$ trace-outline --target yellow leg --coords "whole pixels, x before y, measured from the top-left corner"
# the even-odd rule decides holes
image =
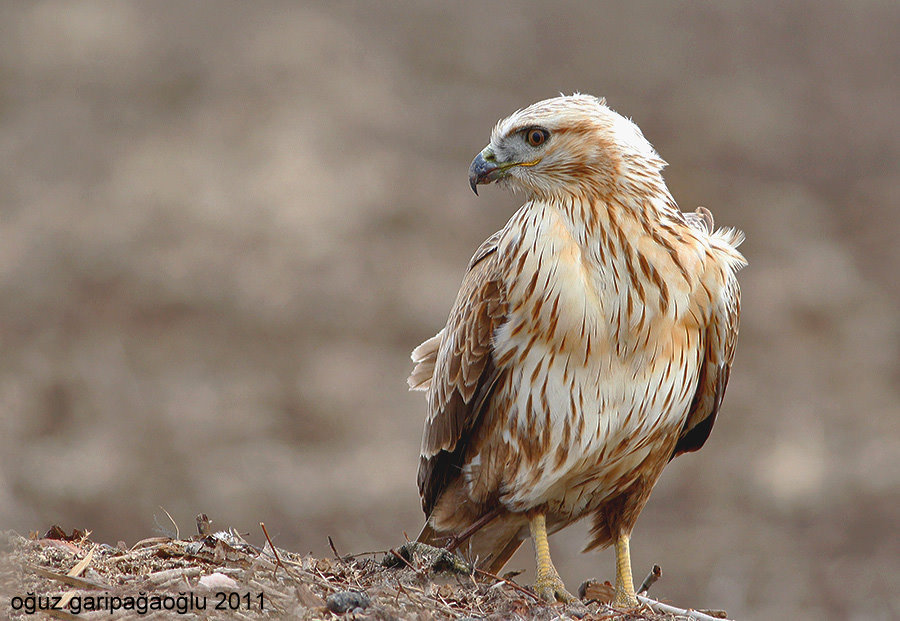
[[[537,595],[546,601],[551,602],[557,601],[564,602],[574,601],[576,598],[566,591],[565,587],[557,571],[552,563],[549,550],[549,544],[546,527],[545,515],[539,512],[530,519],[530,530],[535,548],[537,575],[533,588]]]
[[[621,533],[615,542],[616,558],[616,591],[613,605],[620,607],[633,608],[639,605],[634,589],[630,558],[629,536]]]

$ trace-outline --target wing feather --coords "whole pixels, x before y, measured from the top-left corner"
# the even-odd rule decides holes
[[[412,351],[411,358],[416,365],[407,380],[410,390],[426,391],[430,388],[437,358],[438,350],[445,330],[443,329],[434,336],[426,340]]]
[[[413,358],[418,363],[408,381],[413,388],[427,389],[427,410],[418,477],[419,490],[425,512],[429,515],[441,493],[460,472],[465,450],[480,421],[482,412],[489,399],[499,375],[493,360],[493,335],[498,326],[505,322],[507,311],[506,298],[496,253],[499,234],[494,234],[480,246],[471,260],[445,328],[413,351]],[[429,377],[424,377],[428,370],[432,371]]]
[[[703,337],[704,345],[704,356],[697,388],[691,406],[687,420],[682,430],[671,459],[686,452],[699,450],[703,445],[709,436],[722,402],[729,377],[734,354],[739,325],[740,307],[740,291],[736,277],[729,269],[726,279],[726,283]]]

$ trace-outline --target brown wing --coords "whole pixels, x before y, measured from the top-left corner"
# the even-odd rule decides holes
[[[506,318],[506,299],[498,266],[496,250],[499,234],[495,234],[483,243],[471,260],[446,326],[440,333],[413,351],[413,358],[417,363],[409,381],[411,386],[427,389],[427,410],[418,475],[418,484],[424,511],[429,515],[442,491],[460,472],[466,448],[470,439],[475,433],[498,376],[493,360],[493,334]],[[430,366],[433,370],[430,377],[425,378]]]
[[[683,453],[697,450],[701,448],[709,436],[722,402],[729,377],[738,331],[740,308],[740,291],[735,274],[728,274],[724,289],[703,337],[704,349],[704,356],[697,389],[692,402],[688,418],[683,428],[673,453],[672,459]]]

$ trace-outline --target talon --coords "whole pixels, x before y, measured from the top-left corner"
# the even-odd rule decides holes
[[[550,558],[546,527],[545,514],[539,513],[532,517],[530,523],[531,535],[535,545],[537,572],[537,577],[533,586],[535,593],[543,600],[549,603],[561,602],[566,603],[578,600],[566,590],[564,585]]]
[[[546,602],[551,603],[561,602],[562,603],[568,603],[578,600],[566,590],[564,584],[558,575],[540,576],[532,588],[539,597]]]
[[[613,607],[621,609],[633,609],[640,606],[640,602],[634,594],[629,595],[629,594],[618,589],[616,591],[615,597],[612,602]]]

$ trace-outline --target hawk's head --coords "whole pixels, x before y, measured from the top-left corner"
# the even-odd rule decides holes
[[[575,94],[538,102],[500,121],[493,130],[490,142],[473,161],[469,170],[470,185],[477,194],[477,185],[496,181],[505,183],[514,190],[522,190],[530,197],[567,196],[609,191],[623,182],[657,175],[665,164],[634,123],[610,109],[603,100],[589,95]]]

